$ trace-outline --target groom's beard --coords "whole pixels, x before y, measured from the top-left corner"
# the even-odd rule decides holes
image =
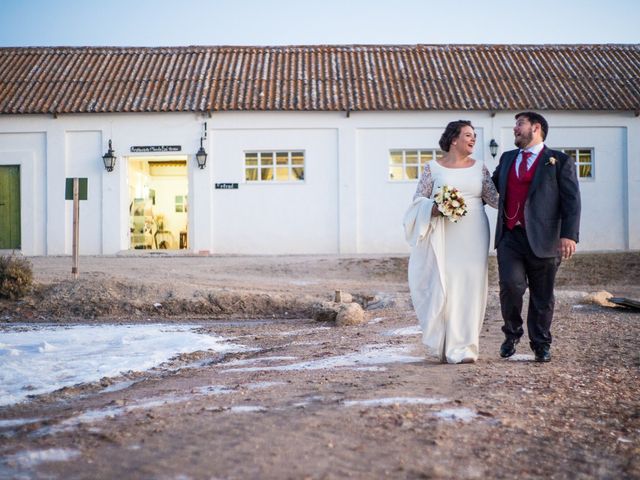
[[[531,131],[529,132],[520,134],[519,138],[516,138],[514,142],[516,146],[520,148],[521,149],[523,149],[529,145],[533,138],[533,135]]]

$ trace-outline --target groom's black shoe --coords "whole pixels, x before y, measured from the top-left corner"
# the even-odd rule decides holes
[[[516,351],[515,347],[519,342],[519,338],[507,338],[502,344],[500,348],[500,356],[503,358],[507,358],[512,356]]]
[[[535,357],[535,361],[538,362],[547,362],[551,361],[550,345],[543,345],[541,346],[536,346],[534,349]]]

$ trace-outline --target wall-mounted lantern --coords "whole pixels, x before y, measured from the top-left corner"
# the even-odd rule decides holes
[[[206,165],[207,155],[207,154],[202,144],[203,140],[202,136],[200,139],[200,147],[197,153],[196,154],[196,159],[198,166],[200,169],[204,169]]]
[[[108,143],[108,150],[102,157],[105,168],[107,172],[111,172],[114,168],[116,163],[116,158],[114,150],[112,148],[112,143],[111,138]]]
[[[492,138],[490,141],[489,145],[490,153],[491,154],[493,158],[495,158],[497,154],[499,145],[498,145],[496,141]]]
[[[203,140],[206,140],[207,136],[207,124],[208,123],[204,122],[203,127],[203,134],[200,139],[200,147],[196,155],[196,160],[199,168],[204,169],[206,165],[207,154],[203,146]]]

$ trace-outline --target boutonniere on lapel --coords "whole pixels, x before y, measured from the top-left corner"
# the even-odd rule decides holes
[[[545,164],[546,165],[555,166],[556,162],[557,162],[556,158],[552,156],[552,157],[549,158]]]

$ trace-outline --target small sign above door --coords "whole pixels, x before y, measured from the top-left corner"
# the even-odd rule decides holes
[[[130,151],[135,153],[140,152],[145,152],[143,153],[152,152],[181,152],[181,145],[156,145],[154,146],[131,146]]]

